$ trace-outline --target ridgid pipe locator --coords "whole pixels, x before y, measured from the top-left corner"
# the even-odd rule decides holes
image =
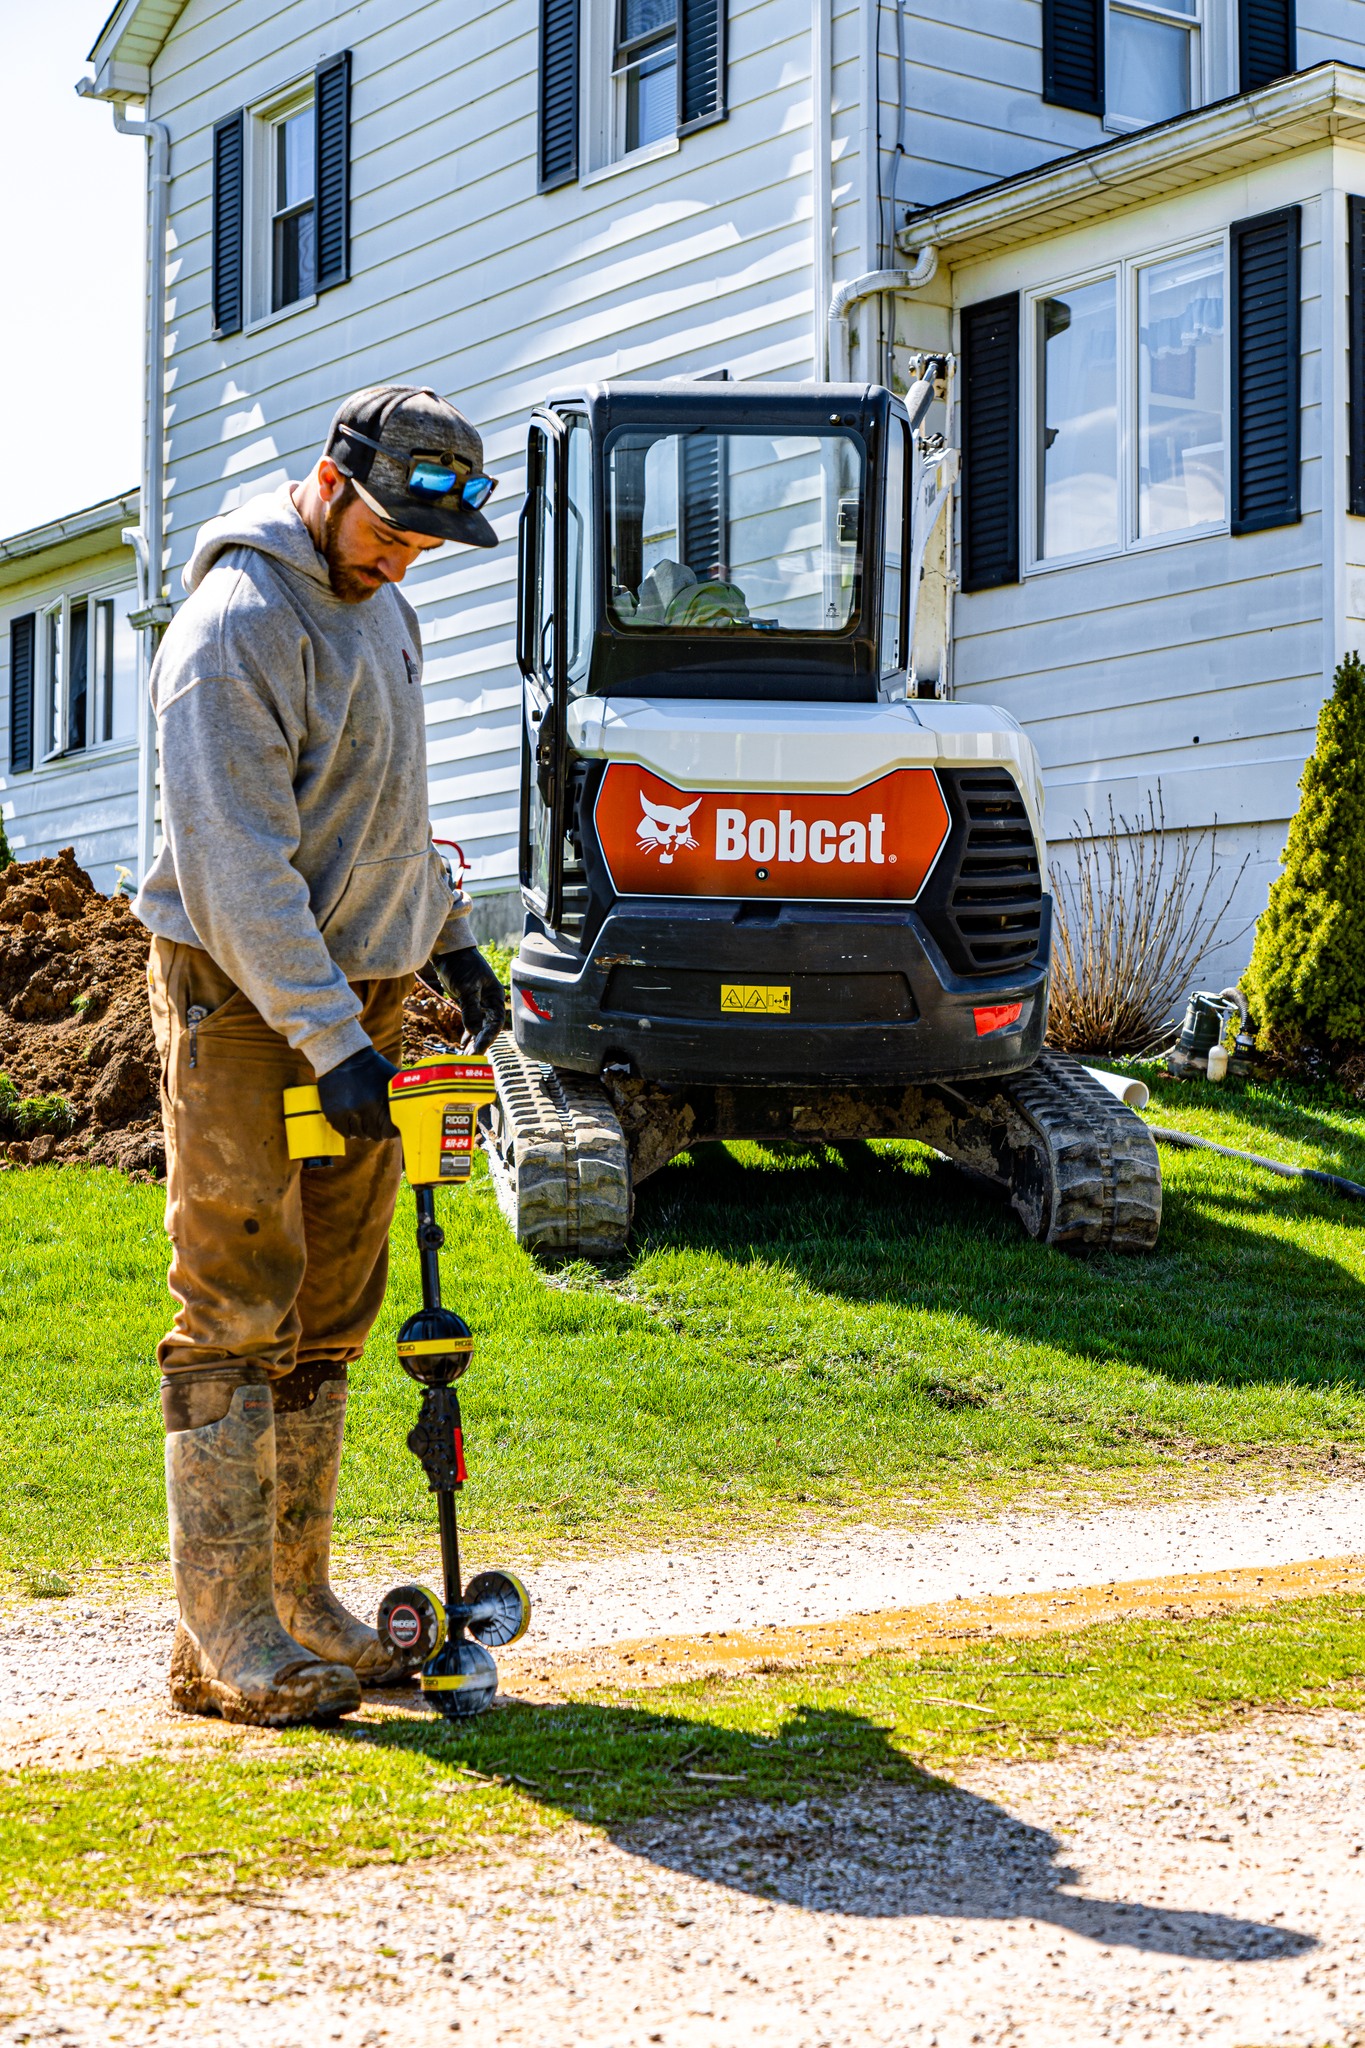
[[[479,1110],[496,1097],[491,1066],[482,1056],[462,1054],[396,1072],[389,1086],[391,1116],[400,1134],[405,1172],[415,1196],[422,1307],[404,1321],[397,1336],[398,1361],[423,1390],[420,1415],[407,1440],[436,1495],[443,1575],[442,1595],[416,1582],[394,1587],[380,1603],[376,1626],[381,1637],[406,1657],[421,1656],[420,1685],[445,1718],[467,1718],[485,1710],[497,1691],[498,1673],[490,1650],[517,1642],[529,1624],[530,1600],[519,1578],[504,1569],[485,1570],[462,1587],[456,1497],[466,1478],[461,1412],[456,1387],[472,1358],[473,1338],[465,1320],[441,1301],[439,1254],[446,1239],[436,1216],[435,1188],[462,1184],[470,1178]],[[285,1119],[291,1157],[317,1164],[343,1152],[345,1142],[323,1118],[315,1086],[285,1090]]]

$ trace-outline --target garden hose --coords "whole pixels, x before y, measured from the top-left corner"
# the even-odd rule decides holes
[[[1296,1166],[1219,1144],[1212,1140],[1169,1128],[1149,1125],[1150,1134],[1157,1143],[1185,1149],[1205,1149],[1221,1156],[1251,1163],[1281,1177],[1307,1180],[1341,1197],[1365,1200],[1365,1186],[1345,1178],[1314,1169]]]

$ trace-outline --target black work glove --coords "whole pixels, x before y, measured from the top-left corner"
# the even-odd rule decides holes
[[[389,1113],[388,1080],[400,1070],[372,1046],[368,1045],[319,1078],[317,1085],[323,1114],[335,1130],[346,1138],[382,1140],[398,1135]]]
[[[506,1016],[504,988],[496,972],[474,945],[459,950],[439,955],[431,963],[430,970],[459,1005],[464,1026],[475,1052],[483,1053],[504,1027]]]

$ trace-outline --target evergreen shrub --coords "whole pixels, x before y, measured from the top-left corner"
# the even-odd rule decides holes
[[[1316,1053],[1337,1062],[1365,1050],[1365,665],[1354,651],[1337,667],[1333,692],[1319,713],[1315,749],[1300,780],[1301,801],[1289,830],[1281,874],[1258,921],[1252,959],[1243,983],[1263,1048],[1292,1059]]]

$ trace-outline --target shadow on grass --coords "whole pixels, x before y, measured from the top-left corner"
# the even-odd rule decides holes
[[[892,1744],[885,1729],[861,1715],[841,1709],[798,1707],[776,1734],[755,1735],[641,1707],[579,1702],[542,1707],[517,1702],[468,1727],[407,1717],[337,1729],[340,1741],[419,1753],[429,1764],[500,1777],[528,1791],[538,1805],[603,1828],[622,1848],[666,1869],[813,1911],[876,1918],[932,1916],[1045,1920],[1099,1942],[1182,1957],[1257,1959],[1300,1955],[1317,1945],[1312,1935],[1237,1916],[1087,1895],[1052,1833],[1015,1816],[998,1803],[935,1778]]]
[[[1117,1362],[1179,1382],[1365,1391],[1365,1300],[1358,1280],[1337,1261],[1288,1236],[1240,1228],[1266,1211],[1258,1196],[1211,1186],[1166,1188],[1161,1243],[1151,1256],[1078,1258],[1027,1240],[1003,1195],[934,1156],[849,1145],[813,1158],[809,1150],[755,1169],[718,1147],[699,1162],[679,1161],[642,1188],[637,1211],[637,1259],[657,1251],[702,1250],[744,1267],[776,1267],[838,1301],[948,1311],[1019,1343],[1047,1342],[1101,1362]],[[1365,1212],[1306,1184],[1286,1185],[1271,1197],[1280,1216],[1365,1230]]]

